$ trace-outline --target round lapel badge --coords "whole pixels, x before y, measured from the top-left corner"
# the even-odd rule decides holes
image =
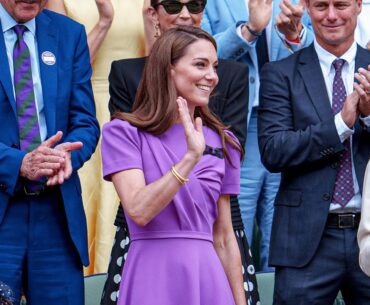
[[[48,51],[44,51],[41,55],[42,61],[47,65],[54,65],[56,62],[56,58],[54,54],[52,52]]]

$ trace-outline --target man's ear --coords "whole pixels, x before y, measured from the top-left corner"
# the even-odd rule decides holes
[[[356,0],[356,2],[358,6],[358,16],[361,12],[362,8],[362,2],[364,1],[360,0]]]

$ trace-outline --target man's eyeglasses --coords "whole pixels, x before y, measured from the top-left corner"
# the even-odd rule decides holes
[[[192,0],[186,3],[178,2],[180,1],[170,0],[165,0],[158,3],[153,7],[159,7],[157,6],[162,5],[165,11],[169,14],[177,14],[181,12],[185,5],[190,14],[197,14],[202,13],[204,9],[207,1],[205,0]]]

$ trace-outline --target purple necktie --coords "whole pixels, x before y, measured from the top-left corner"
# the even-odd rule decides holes
[[[338,203],[344,207],[351,199],[354,195],[354,187],[352,171],[352,159],[350,139],[344,141],[345,150],[341,153],[339,163],[340,165],[336,176],[336,180],[334,189],[333,202]],[[342,70],[345,60],[341,59],[337,59],[333,61],[333,65],[335,70],[334,82],[333,83],[332,108],[334,115],[341,111],[344,103],[346,99],[346,91],[343,80],[341,74]]]
[[[35,103],[35,97],[33,89],[33,85],[30,52],[23,38],[23,34],[28,29],[23,25],[17,25],[12,28],[17,35],[17,39],[14,46],[13,54],[14,76],[14,83],[18,121],[18,126],[20,142],[20,146],[22,150],[29,152],[33,150],[41,144],[40,131],[38,121],[37,111]]]

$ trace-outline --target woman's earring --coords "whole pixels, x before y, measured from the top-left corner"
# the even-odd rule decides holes
[[[155,27],[154,25],[155,29],[154,38],[156,38],[156,39],[160,37],[160,31],[158,23],[156,25],[155,23]]]

